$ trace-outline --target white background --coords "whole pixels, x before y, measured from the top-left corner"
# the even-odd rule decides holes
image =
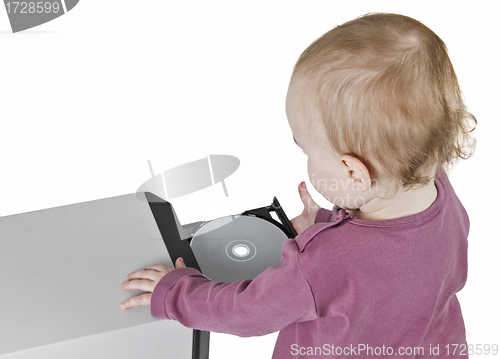
[[[269,204],[276,195],[290,217],[296,216],[302,209],[296,186],[306,178],[305,158],[293,142],[284,111],[284,100],[291,70],[300,53],[314,40],[332,27],[369,12],[393,12],[411,16],[427,25],[446,42],[469,109],[479,120],[475,134],[479,144],[474,157],[457,165],[449,177],[471,218],[468,283],[459,294],[470,344],[500,344],[498,297],[499,239],[496,223],[497,184],[498,82],[498,36],[496,3],[492,1],[457,2],[450,1],[180,1],[82,0],[73,10],[58,19],[28,31],[12,34],[6,13],[0,10],[0,216],[135,192],[150,176],[147,160],[151,160],[155,173],[210,154],[231,154],[241,159],[239,171],[226,180],[230,198],[224,197],[222,187],[218,185],[173,201],[182,223],[210,219]],[[276,334],[258,338],[242,338],[212,333],[211,358],[249,358],[271,356]],[[319,203],[328,205],[312,193]]]

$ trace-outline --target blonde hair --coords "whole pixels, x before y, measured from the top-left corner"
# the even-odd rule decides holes
[[[447,169],[459,158],[469,158],[475,148],[475,141],[470,135],[470,120],[476,122],[475,117],[468,113],[462,99],[459,84],[444,43],[438,36],[423,24],[409,17],[393,14],[378,13],[366,15],[338,26],[326,33],[310,45],[301,55],[294,68],[291,81],[299,83],[299,92],[307,98],[302,109],[304,116],[320,116],[332,148],[339,154],[350,154],[362,160],[373,175],[378,176],[374,167],[379,167],[393,179],[397,179],[405,189],[428,183],[434,176],[428,176],[430,170],[435,167]]]

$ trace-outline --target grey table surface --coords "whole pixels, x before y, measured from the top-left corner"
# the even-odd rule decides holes
[[[151,318],[149,306],[124,310],[118,305],[124,300],[141,292],[135,291],[124,291],[119,287],[129,273],[155,263],[161,263],[173,267],[147,202],[137,199],[134,194],[116,197],[2,217],[0,217],[0,358],[135,358],[139,357],[158,358],[190,358],[192,331],[173,321]]]

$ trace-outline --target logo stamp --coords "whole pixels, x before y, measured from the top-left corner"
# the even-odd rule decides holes
[[[18,1],[4,0],[5,7],[13,33],[19,32],[28,29],[35,27],[53,20],[63,15],[73,9],[78,4],[79,0],[27,1]]]

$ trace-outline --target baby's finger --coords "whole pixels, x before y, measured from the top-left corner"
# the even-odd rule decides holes
[[[182,257],[179,257],[176,261],[175,268],[186,268],[185,262],[184,261]]]
[[[309,209],[313,209],[317,207],[317,205],[312,198],[309,193],[306,186],[305,182],[301,182],[299,186],[299,194],[304,205],[304,209],[309,210]]]
[[[151,303],[151,298],[152,294],[150,293],[146,293],[135,297],[133,297],[121,303],[121,308],[126,309],[128,309],[132,307],[144,305],[150,305]]]
[[[147,269],[143,270],[141,270],[134,272],[130,273],[127,277],[129,280],[136,279],[145,279],[154,280],[158,278],[159,272],[155,270]]]
[[[298,189],[299,189],[299,193],[300,197],[304,204],[305,205],[307,205],[309,200],[311,199],[311,198],[307,189],[305,182],[301,182]]]
[[[171,269],[170,268],[164,265],[160,264],[152,264],[154,265],[150,265],[145,268],[146,270],[151,269],[149,270],[154,270],[160,272],[167,272]]]
[[[121,284],[121,288],[125,290],[130,290],[137,289],[139,290],[153,292],[154,288],[156,284],[154,281],[145,279],[135,279]]]

